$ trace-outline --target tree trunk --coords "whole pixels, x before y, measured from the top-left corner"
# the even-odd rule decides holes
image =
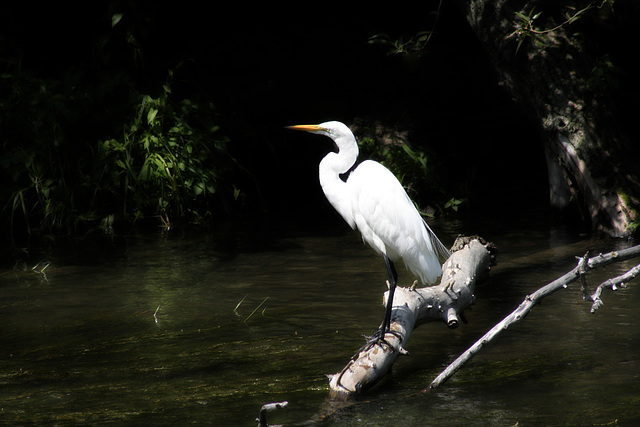
[[[615,118],[615,109],[606,92],[606,82],[596,80],[593,70],[597,68],[597,61],[590,56],[583,39],[573,35],[575,29],[564,13],[574,14],[580,10],[564,8],[566,2],[522,1],[469,1],[457,0],[456,3],[495,64],[499,80],[525,108],[540,131],[548,167],[550,200],[551,206],[561,212],[577,209],[592,226],[614,236],[622,236],[634,231],[640,195],[640,181],[634,160],[637,152]],[[529,26],[523,25],[527,20],[515,13],[531,17],[544,10]],[[579,19],[600,9],[594,7],[579,15]],[[513,156],[518,157],[517,142],[515,137]]]

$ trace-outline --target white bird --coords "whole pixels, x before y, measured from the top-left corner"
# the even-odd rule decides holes
[[[335,142],[339,152],[331,152],[322,159],[319,166],[319,177],[321,186],[329,202],[351,227],[360,231],[363,239],[377,252],[383,256],[389,277],[389,293],[383,322],[379,330],[371,337],[372,341],[383,340],[390,327],[393,297],[397,281],[397,274],[394,263],[402,260],[407,268],[424,284],[433,284],[441,274],[440,260],[445,260],[450,254],[449,250],[444,246],[423,219],[397,178],[385,167],[379,163],[371,160],[362,161],[356,169],[351,172],[345,182],[340,176],[348,172],[356,162],[359,152],[356,139],[351,131],[345,124],[333,120],[317,125],[306,125],[288,126],[289,129],[300,130],[328,136]]]

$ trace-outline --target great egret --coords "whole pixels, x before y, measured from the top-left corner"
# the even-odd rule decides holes
[[[379,330],[371,337],[371,341],[383,340],[390,328],[393,297],[397,282],[397,273],[393,263],[402,260],[408,269],[424,284],[433,284],[441,274],[440,259],[444,260],[450,255],[449,251],[440,241],[423,219],[397,178],[385,167],[379,163],[371,160],[365,160],[343,181],[339,175],[347,173],[355,163],[359,152],[356,139],[351,131],[345,124],[334,120],[316,125],[305,125],[289,126],[288,129],[300,130],[328,136],[335,142],[339,152],[331,152],[322,159],[319,166],[319,177],[322,188],[328,200],[349,225],[361,232],[363,240],[383,256],[389,278],[389,293],[383,322]]]

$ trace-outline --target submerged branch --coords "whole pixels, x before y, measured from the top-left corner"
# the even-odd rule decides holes
[[[453,375],[487,344],[503,331],[526,316],[533,307],[545,297],[561,289],[566,288],[568,284],[581,277],[582,282],[583,294],[587,295],[586,279],[584,279],[584,275],[588,270],[640,256],[640,245],[622,250],[600,255],[588,259],[586,255],[580,258],[577,266],[559,278],[539,289],[535,292],[525,297],[524,301],[510,314],[497,324],[446,368],[423,392],[436,389]],[[595,302],[590,311],[595,312],[594,307],[598,302],[602,289],[608,287],[612,288],[618,284],[625,283],[640,273],[640,264],[623,275],[607,281],[600,285],[590,300]]]
[[[255,420],[258,421],[258,427],[268,427],[267,416],[267,412],[286,407],[288,405],[288,401],[284,401],[282,402],[276,402],[263,405],[260,410],[259,417]]]

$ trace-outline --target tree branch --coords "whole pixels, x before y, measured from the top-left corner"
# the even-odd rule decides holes
[[[604,288],[611,288],[613,292],[619,288],[617,287],[623,288],[627,287],[626,283],[636,277],[640,272],[640,263],[622,275],[609,279],[602,283],[597,287],[595,292],[585,300],[593,302],[590,312],[593,313],[604,304],[600,297]]]
[[[356,395],[378,382],[389,370],[399,356],[407,353],[404,347],[413,329],[425,321],[442,320],[451,328],[457,327],[463,310],[473,303],[475,298],[473,294],[476,282],[489,272],[492,257],[491,252],[495,252],[495,246],[488,244],[478,237],[459,238],[454,245],[454,250],[459,247],[444,264],[440,285],[416,289],[412,286],[408,288],[397,287],[395,295],[392,316],[391,330],[384,338],[386,342],[364,347],[357,352],[341,372],[330,376],[331,397],[342,399]]]
[[[489,342],[510,326],[525,317],[533,307],[545,297],[561,289],[566,288],[568,284],[581,277],[589,270],[616,262],[640,256],[640,245],[606,254],[600,254],[592,258],[587,258],[587,254],[579,259],[578,265],[566,274],[541,288],[532,294],[526,296],[524,301],[510,314],[497,324],[446,368],[441,374],[436,377],[424,392],[436,389],[453,375]],[[605,282],[600,285],[590,300],[597,304],[601,305],[600,294],[604,288],[617,286],[618,284],[625,283],[640,273],[640,264],[623,275]],[[583,294],[587,296],[586,285],[586,280],[583,280]],[[591,313],[595,311],[592,305]]]

